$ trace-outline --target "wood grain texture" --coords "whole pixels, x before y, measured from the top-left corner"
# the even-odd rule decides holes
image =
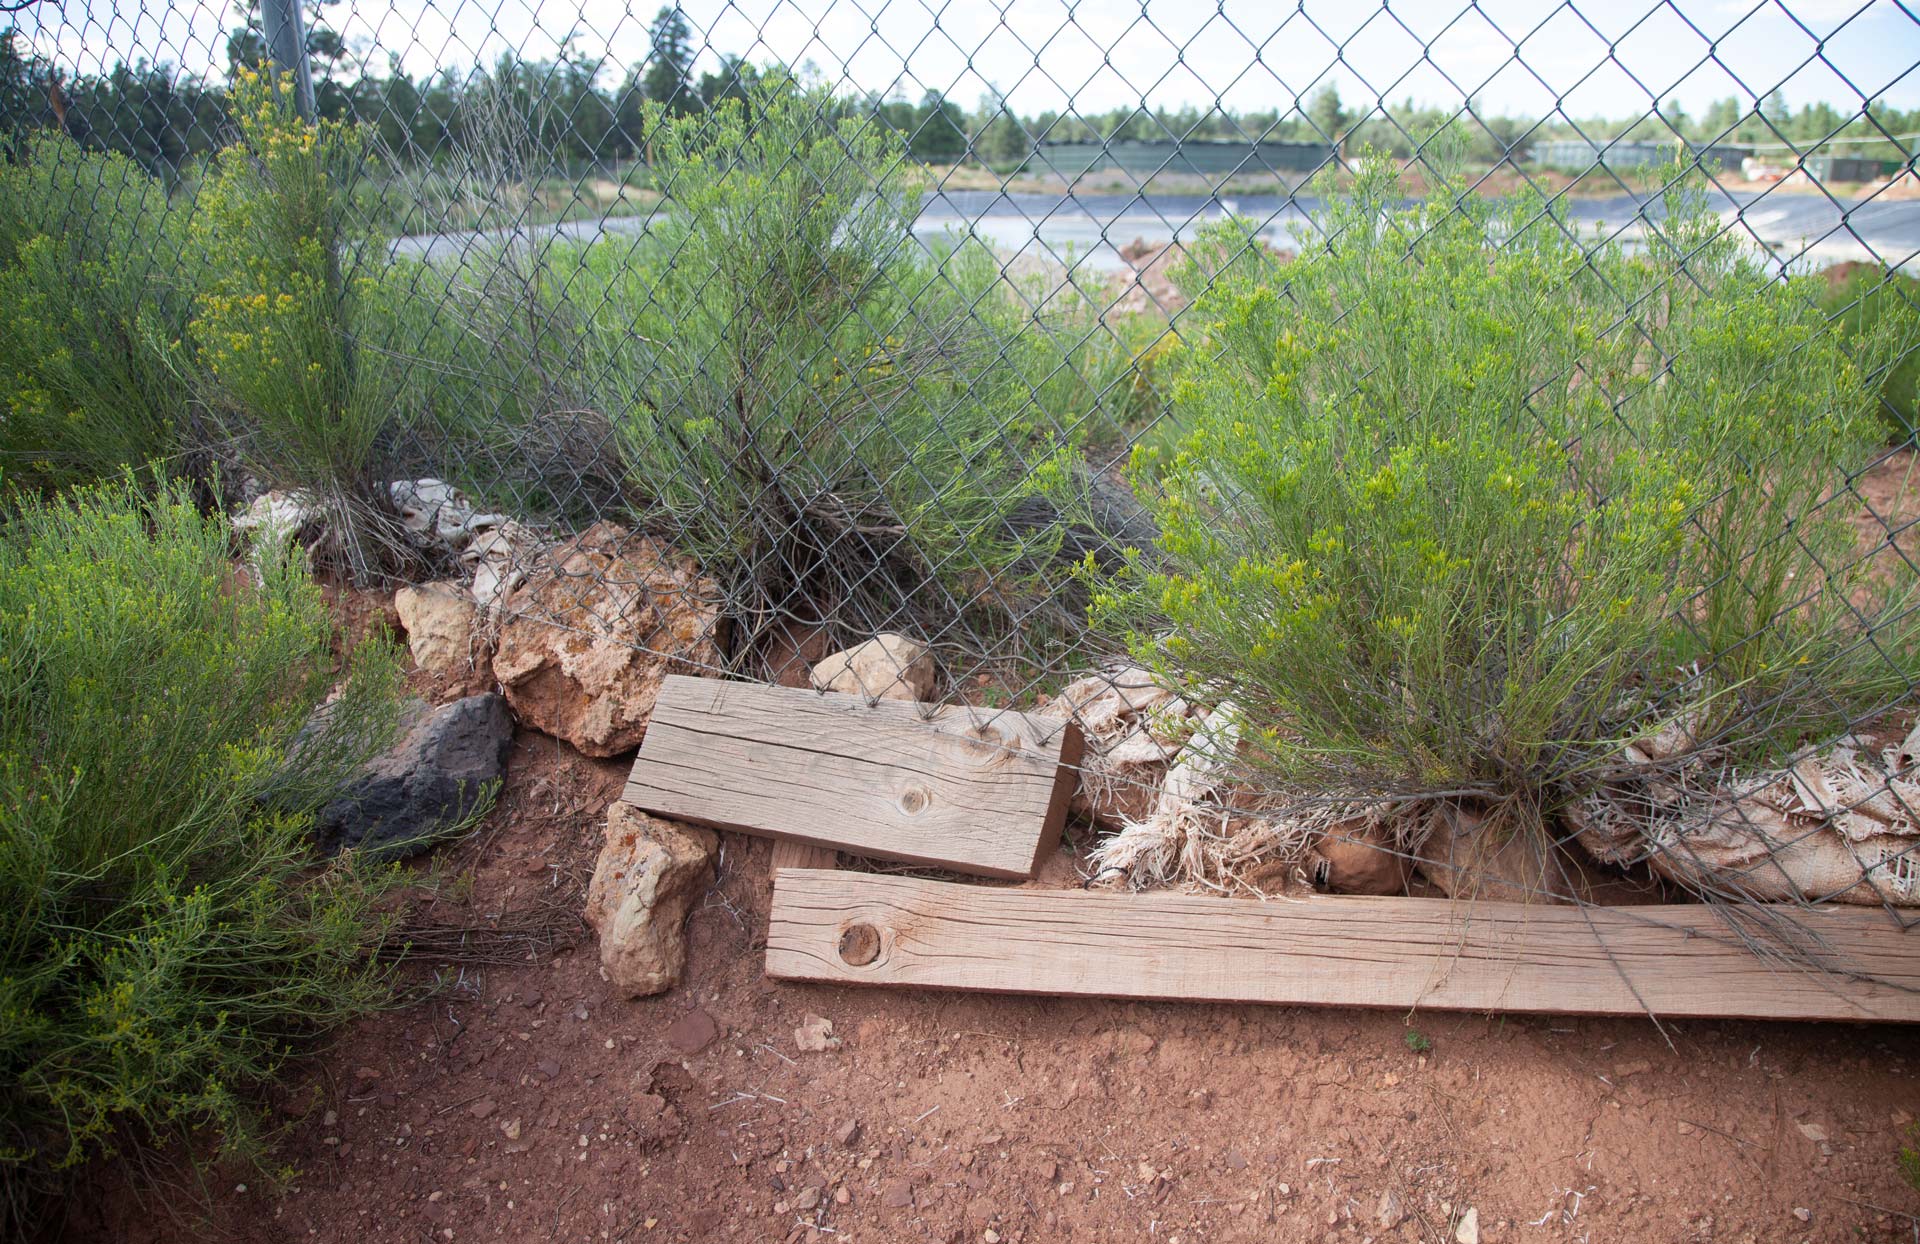
[[[837,852],[832,849],[791,840],[775,840],[772,845],[770,869],[777,870],[784,868],[819,869],[833,869],[837,864]]]
[[[836,871],[786,870],[776,873],[766,959],[768,975],[783,979],[1053,995],[1572,1014],[1920,1021],[1920,929],[1905,933],[1883,910],[1860,908],[1758,913],[1797,920],[1796,953],[1762,957],[1730,929],[1721,911],[1703,906],[1593,908],[1420,899],[1319,896],[1296,902],[996,888]],[[1806,946],[1818,942],[1824,972],[1806,965]]]
[[[1061,720],[966,706],[940,707],[673,675],[665,680],[623,798],[655,814],[898,861],[930,864],[985,876],[1027,878],[1057,845],[1082,745],[1077,727]]]

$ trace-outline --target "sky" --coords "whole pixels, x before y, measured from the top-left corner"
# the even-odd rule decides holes
[[[1920,0],[1584,0],[1579,5],[1536,0],[1443,0],[1259,2],[1244,0],[689,0],[682,5],[704,70],[728,52],[759,62],[810,63],[838,87],[915,97],[934,88],[969,108],[994,91],[1024,115],[1053,110],[1223,103],[1232,109],[1288,108],[1331,82],[1347,104],[1457,103],[1471,94],[1492,114],[1626,117],[1643,113],[1652,99],[1674,100],[1693,115],[1728,94],[1747,102],[1780,88],[1790,108],[1823,99],[1850,113],[1872,97],[1902,108],[1920,107]],[[391,53],[411,72],[492,62],[508,48],[533,58],[551,57],[570,37],[582,52],[609,55],[604,81],[611,84],[647,55],[654,0],[342,0],[327,10],[328,20],[370,64],[383,69]],[[239,21],[226,1],[43,0],[11,19],[41,52],[82,73],[140,56],[194,73],[223,72],[225,31]]]

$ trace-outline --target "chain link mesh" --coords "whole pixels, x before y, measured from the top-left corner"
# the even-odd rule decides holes
[[[1268,893],[1309,886],[1578,901],[1714,898],[1878,903],[1899,920],[1920,903],[1916,759],[1914,331],[1897,317],[1916,307],[1920,19],[1896,3],[1345,5],[721,2],[644,12],[589,0],[377,6],[320,1],[299,14],[317,116],[349,127],[335,265],[356,310],[339,325],[356,381],[381,386],[347,402],[372,430],[340,489],[371,499],[376,537],[341,568],[452,582],[484,611],[494,670],[528,720],[609,755],[637,743],[650,682],[664,668],[804,686],[829,681],[829,654],[891,634],[840,672],[841,690],[1072,716],[1091,741],[1080,797],[1096,879]],[[1722,546],[1667,620],[1702,655],[1680,675],[1643,667],[1576,765],[1510,784],[1407,757],[1396,781],[1288,782],[1248,754],[1312,750],[1314,725],[1249,648],[1183,663],[1176,630],[1090,628],[1089,605],[1118,575],[1181,572],[1164,476],[1140,462],[1201,453],[1184,378],[1227,353],[1228,276],[1265,256],[1269,294],[1288,298],[1287,264],[1353,246],[1335,223],[1371,168],[1373,151],[1400,175],[1382,209],[1407,263],[1425,263],[1425,228],[1472,202],[1520,208],[1484,234],[1489,255],[1552,232],[1561,286],[1606,309],[1607,339],[1639,342],[1615,387],[1583,348],[1512,407],[1595,517],[1619,508],[1600,442],[1558,441],[1548,391],[1593,393],[1623,427],[1701,376],[1761,394],[1833,343],[1864,367],[1885,424],[1811,485],[1782,478],[1794,454],[1755,453],[1734,490],[1791,491],[1807,504],[1775,526],[1728,534],[1731,491],[1690,498],[1685,540]],[[231,105],[230,82],[289,36],[254,7],[39,4],[9,7],[0,88],[8,162],[124,154],[141,178],[94,181],[75,223],[91,237],[122,237],[155,183],[187,222],[152,262],[175,284],[223,147],[272,163]],[[1701,257],[1730,244],[1815,310],[1758,371],[1715,377],[1668,353],[1680,306],[1714,281]],[[253,431],[208,417],[190,397],[179,421],[212,429],[179,459],[310,519],[361,521],[315,500],[321,482],[273,473]],[[1782,618],[1818,615],[1820,661],[1876,657],[1866,689],[1760,693],[1765,677],[1721,668]],[[1403,677],[1399,710],[1505,747],[1474,706],[1432,703]],[[1204,501],[1222,532],[1248,497],[1188,469],[1178,505]],[[1760,601],[1749,633],[1700,637],[1717,596],[1734,590]],[[1463,365],[1410,314],[1400,349],[1440,370]],[[1676,227],[1673,193],[1688,186],[1706,206],[1707,233]],[[1483,659],[1509,618],[1456,619]],[[1350,446],[1349,469],[1371,472],[1405,446]],[[1794,583],[1764,581],[1759,566],[1812,570]],[[1625,289],[1657,256],[1667,280]],[[1329,404],[1369,394],[1362,370]],[[1809,535],[1837,517],[1849,542]],[[1398,214],[1422,190],[1439,210]],[[206,324],[191,298],[176,329]]]

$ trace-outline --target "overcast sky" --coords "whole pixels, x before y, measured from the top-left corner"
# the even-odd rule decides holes
[[[1920,106],[1920,9],[1888,0],[1793,0],[1788,4],[1739,0],[1588,0],[1577,7],[1534,0],[1485,0],[1463,14],[1461,0],[1398,0],[1389,11],[1366,0],[1306,0],[1306,4],[1187,0],[691,0],[683,6],[705,69],[722,53],[814,66],[840,86],[913,96],[937,88],[969,108],[994,89],[1025,114],[1051,109],[1222,103],[1240,109],[1287,107],[1331,81],[1350,105],[1406,99],[1453,104],[1473,92],[1491,112],[1533,116],[1560,107],[1575,117],[1636,115],[1653,97],[1677,99],[1690,113],[1727,94],[1749,99],[1780,86],[1790,106],[1826,99],[1847,112],[1880,95],[1904,109]],[[394,52],[411,72],[492,62],[505,49],[548,58],[571,36],[583,51],[610,54],[604,80],[613,83],[648,52],[647,28],[659,4],[596,0],[343,0],[328,10],[329,21],[378,67]],[[44,0],[12,19],[39,49],[82,71],[141,55],[195,72],[223,71],[225,31],[238,20],[225,2],[166,4],[156,0]]]

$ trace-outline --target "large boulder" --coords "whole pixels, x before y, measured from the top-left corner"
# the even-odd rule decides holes
[[[470,694],[488,689],[491,685],[490,648],[479,625],[479,611],[471,593],[460,583],[445,581],[399,588],[393,600],[415,665],[447,693]]]
[[[589,756],[609,757],[633,750],[641,741],[662,681],[670,673],[695,673],[720,663],[718,589],[700,574],[693,561],[610,523],[601,523],[553,549],[508,598],[492,669],[516,715],[526,724],[565,741]]]
[[[711,882],[718,835],[710,830],[655,818],[624,802],[615,802],[609,810],[603,846],[587,894],[586,919],[599,932],[602,964],[609,980],[629,997],[649,996],[669,989],[680,980],[686,956],[685,923],[689,910]]]
[[[479,808],[491,785],[502,776],[511,739],[512,719],[504,699],[499,694],[479,694],[434,709],[416,701],[409,708],[409,727],[398,745],[371,763],[346,791],[320,811],[314,830],[321,849],[332,851],[350,847],[385,857],[402,858],[425,850]]]
[[[871,699],[929,701],[933,698],[935,675],[934,661],[926,646],[898,634],[883,633],[854,647],[825,657],[811,671],[811,682],[816,689],[856,695]]]

